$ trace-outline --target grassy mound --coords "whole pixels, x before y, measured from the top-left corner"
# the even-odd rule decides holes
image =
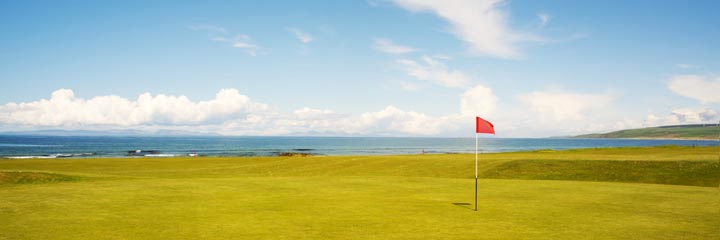
[[[610,161],[598,160],[594,161],[572,160],[518,160],[504,163],[494,168],[482,172],[482,178],[515,179],[595,181],[665,184],[716,187],[720,185],[720,162],[714,161]]]
[[[75,181],[80,179],[80,177],[52,173],[40,172],[9,171],[0,171],[0,184],[28,184],[47,183],[62,182],[71,181]]]

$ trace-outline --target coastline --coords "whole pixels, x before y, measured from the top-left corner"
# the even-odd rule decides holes
[[[302,152],[278,152],[273,155],[198,155],[162,154],[143,156],[116,156],[90,155],[75,157],[59,157],[37,156],[0,156],[0,160],[12,160],[16,161],[31,160],[80,160],[103,159],[116,159],[120,160],[137,159],[190,159],[199,158],[206,159],[210,158],[225,159],[265,159],[288,158],[310,158],[314,157],[327,158],[378,158],[397,157],[428,156],[474,156],[473,152],[437,152],[415,153],[400,153],[378,154],[356,155],[330,155]],[[591,147],[556,149],[532,149],[512,151],[506,151],[490,152],[486,151],[479,153],[482,155],[491,155],[540,154],[552,154],[565,152],[620,151],[624,151],[631,152],[652,149],[668,149],[670,148],[683,150],[694,149],[711,149],[720,147],[720,145],[656,145],[654,146],[625,146],[603,147]],[[668,140],[666,139],[645,139],[648,140]]]

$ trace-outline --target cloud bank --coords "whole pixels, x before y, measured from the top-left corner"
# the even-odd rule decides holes
[[[476,85],[466,89],[458,97],[458,112],[437,117],[418,111],[403,109],[390,105],[378,110],[355,114],[340,113],[333,110],[305,107],[288,112],[279,111],[267,104],[255,101],[235,89],[221,89],[211,100],[195,101],[183,96],[143,93],[133,100],[113,95],[97,96],[85,99],[76,96],[72,90],[60,89],[53,92],[48,99],[0,105],[0,130],[64,129],[69,130],[109,130],[128,129],[149,131],[170,130],[227,135],[250,135],[363,136],[472,136],[473,117],[478,115],[494,122],[500,137],[563,136],[631,128],[673,124],[702,123],[719,120],[720,113],[710,108],[688,108],[674,109],[670,114],[653,114],[644,119],[619,119],[608,114],[617,107],[614,102],[615,95],[599,93],[579,93],[548,91],[538,91],[517,95],[518,104],[509,104],[495,95],[492,89],[484,85]]]
[[[340,114],[328,109],[316,109],[305,107],[289,113],[281,113],[262,103],[255,102],[235,89],[222,89],[216,94],[214,99],[203,101],[193,101],[184,96],[177,96],[145,93],[132,100],[113,95],[99,96],[86,99],[76,97],[71,89],[60,89],[53,92],[49,99],[20,103],[10,103],[0,106],[0,126],[25,128],[104,129],[126,128],[131,129],[169,129],[215,133],[227,135],[271,135],[304,134],[337,135],[421,135],[440,134],[453,127],[448,124],[447,118],[430,116],[417,112],[404,110],[391,106],[375,112],[368,112],[355,116]]]
[[[18,125],[45,126],[113,125],[120,126],[151,125],[194,125],[218,123],[233,119],[243,118],[269,110],[267,105],[251,101],[247,96],[241,95],[237,89],[222,89],[216,94],[214,100],[194,102],[183,96],[173,96],[160,94],[154,96],[149,93],[143,93],[135,101],[112,95],[95,97],[88,99],[77,98],[72,90],[66,89],[60,89],[53,92],[50,98],[26,103],[9,103],[0,107],[0,123]]]

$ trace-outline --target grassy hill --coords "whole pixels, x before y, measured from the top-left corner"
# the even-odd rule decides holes
[[[720,147],[653,147],[634,148],[591,149],[484,154],[480,156],[479,211],[472,211],[474,179],[474,156],[465,154],[378,156],[205,158],[43,159],[0,160],[0,239],[518,239],[716,239],[720,238]]]
[[[720,129],[717,125],[703,124],[697,124],[693,125],[686,125],[666,126],[624,130],[606,133],[590,134],[575,136],[578,138],[651,138],[674,139],[705,139],[716,140],[720,135]]]

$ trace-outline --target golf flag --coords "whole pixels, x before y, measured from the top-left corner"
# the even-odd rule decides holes
[[[483,119],[479,117],[476,117],[476,133],[482,133],[495,134],[494,125],[490,122]]]
[[[478,136],[480,133],[495,134],[494,125],[490,122],[483,119],[477,116],[476,117],[476,124],[475,159],[475,211],[477,211],[478,205]]]

